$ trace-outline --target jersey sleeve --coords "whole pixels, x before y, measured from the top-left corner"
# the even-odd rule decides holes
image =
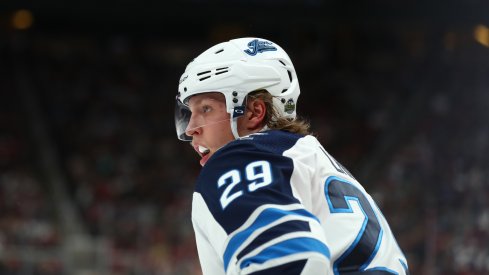
[[[327,274],[331,270],[329,258],[330,254],[324,234],[318,219],[308,211],[304,207],[294,196],[291,189],[290,178],[294,169],[293,160],[278,153],[258,148],[252,142],[236,142],[218,151],[204,167],[198,179],[196,190],[212,218],[194,220],[203,235],[219,257],[225,274]],[[225,239],[224,243],[217,239]]]

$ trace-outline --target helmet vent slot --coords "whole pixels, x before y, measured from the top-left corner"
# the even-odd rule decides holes
[[[198,79],[201,81],[202,81],[211,77],[210,74],[209,76],[205,76],[205,77]]]
[[[283,94],[284,93],[289,89],[283,89],[281,93]]]
[[[210,71],[206,71],[198,73],[197,72],[197,76],[203,75],[212,72]]]
[[[283,61],[279,60],[279,61],[282,65],[286,66],[286,65]]]
[[[228,72],[228,68],[230,67],[220,67],[222,68],[217,68],[216,71],[215,75],[224,74],[222,73],[226,73]]]
[[[292,75],[290,71],[291,70],[287,70],[287,71],[289,78],[290,82],[292,82]]]
[[[215,54],[216,54],[220,53],[224,51],[224,49],[221,49],[215,52]]]
[[[223,71],[220,71],[215,73],[215,75],[224,74],[222,73],[226,73],[229,71],[227,70]]]

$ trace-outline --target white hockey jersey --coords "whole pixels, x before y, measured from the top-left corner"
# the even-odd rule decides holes
[[[273,130],[257,133],[231,142],[219,150],[207,161],[198,178],[193,197],[192,218],[201,266],[205,275],[233,274],[314,274],[408,274],[407,262],[394,237],[387,222],[374,202],[361,185],[337,162],[324,149],[315,137],[298,135],[282,131]]]

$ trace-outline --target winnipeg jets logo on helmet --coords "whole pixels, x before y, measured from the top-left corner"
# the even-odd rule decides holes
[[[255,39],[248,43],[248,49],[243,52],[247,53],[249,55],[254,56],[258,53],[261,53],[267,51],[277,51],[277,49],[273,44],[272,42]]]

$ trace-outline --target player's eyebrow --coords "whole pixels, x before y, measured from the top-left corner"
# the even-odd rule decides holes
[[[203,96],[194,96],[190,98],[188,103],[190,107],[192,105],[196,106],[201,105],[203,101],[207,101],[207,100],[220,102],[219,94],[214,93],[210,93]]]

